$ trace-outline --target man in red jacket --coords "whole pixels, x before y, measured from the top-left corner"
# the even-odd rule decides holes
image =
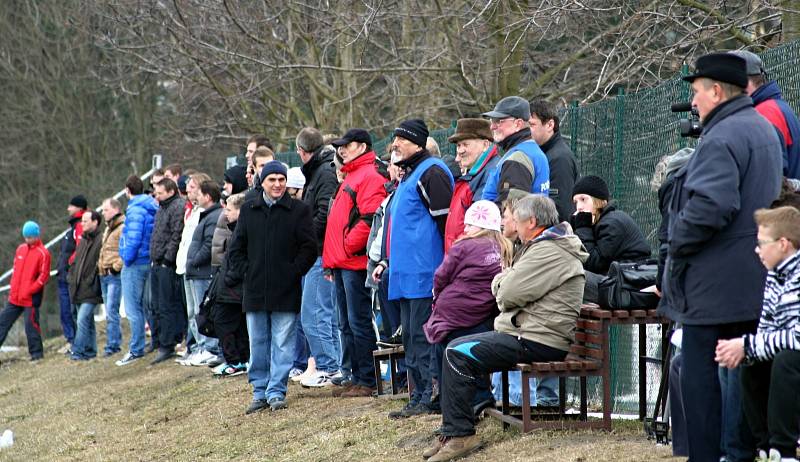
[[[32,361],[41,359],[43,355],[41,332],[39,324],[39,308],[41,304],[43,289],[49,278],[51,255],[39,239],[40,231],[37,223],[29,221],[24,224],[22,232],[25,242],[18,247],[15,254],[10,294],[7,305],[0,313],[0,347],[4,342],[9,330],[22,313],[27,312],[24,321],[29,353]]]
[[[328,215],[323,250],[323,269],[332,270],[338,305],[343,356],[342,366],[344,379],[337,382],[335,377],[331,383],[345,385],[348,389],[340,394],[344,397],[370,396],[376,385],[373,368],[372,353],[376,348],[376,336],[372,323],[371,303],[369,290],[365,287],[367,262],[366,247],[373,215],[387,194],[384,186],[385,180],[377,170],[375,164],[376,158],[369,133],[362,129],[351,129],[343,137],[332,142],[343,162],[342,173],[346,175],[334,199]]]

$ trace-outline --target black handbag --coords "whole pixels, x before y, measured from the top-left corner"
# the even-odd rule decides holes
[[[216,299],[216,287],[218,283],[218,277],[215,276],[205,293],[201,302],[195,319],[199,333],[207,337],[216,338],[215,327],[213,323],[213,317],[212,312]]]
[[[657,261],[651,259],[639,262],[612,262],[606,277],[598,284],[598,304],[605,309],[621,310],[648,309],[656,308],[660,299],[657,294],[650,292],[641,292],[642,289],[655,285],[658,271]]]

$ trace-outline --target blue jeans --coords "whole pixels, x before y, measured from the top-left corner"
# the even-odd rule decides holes
[[[74,342],[75,332],[75,320],[72,313],[72,306],[69,294],[69,285],[67,281],[59,278],[58,283],[58,291],[60,307],[60,319],[63,333],[67,341],[71,344]]]
[[[719,367],[719,375],[722,398],[722,433],[721,450],[725,454],[727,462],[737,462],[754,460],[756,454],[754,437],[752,436],[742,410],[741,375],[742,366],[732,369]]]
[[[342,349],[349,353],[350,358],[353,383],[371,388],[376,388],[372,353],[376,348],[376,334],[373,328],[371,302],[369,291],[365,286],[366,270],[356,271],[336,269],[334,275],[340,323],[339,328],[341,333]]]
[[[324,278],[321,263],[321,258],[318,258],[313,266],[306,274],[304,280],[301,314],[301,322],[310,350],[310,354],[314,357],[317,370],[332,373],[337,372],[340,366],[339,360],[340,350],[338,324],[334,317],[334,306],[332,296],[333,284]]]
[[[403,328],[402,337],[405,354],[406,367],[414,383],[414,389],[410,397],[410,403],[429,405],[431,400],[432,386],[432,375],[431,360],[434,348],[428,342],[423,331],[423,327],[430,317],[432,304],[432,298],[406,299],[402,298],[394,301],[400,306],[401,320]]]
[[[94,312],[97,304],[89,303],[83,303],[77,306],[77,331],[72,348],[72,356],[84,359],[94,358],[97,354],[96,341],[96,333],[95,329]]]
[[[539,380],[536,387],[537,405],[542,406],[557,406],[559,403],[559,377],[548,377]]]
[[[130,353],[136,356],[142,356],[144,353],[145,341],[145,316],[143,302],[145,287],[145,282],[149,279],[150,271],[150,266],[146,264],[125,266],[121,273],[122,297],[127,318],[129,323],[131,334],[129,345],[129,349]]]
[[[190,335],[195,339],[196,345],[195,351],[200,350],[204,350],[216,355],[220,354],[218,339],[205,336],[199,333],[196,320],[196,316],[199,311],[199,307],[207,290],[211,283],[211,279],[186,279],[187,286],[185,291],[187,296],[188,336]]]
[[[258,311],[246,313],[246,321],[249,334],[250,350],[250,365],[248,369],[248,378],[253,387],[253,400],[279,398],[285,398],[289,372],[292,366],[294,351],[296,312],[276,312]]]
[[[119,310],[121,297],[121,279],[120,275],[107,275],[100,278],[102,294],[106,311],[107,321],[106,328],[107,340],[104,352],[111,354],[120,351],[121,338],[120,319],[120,314]]]
[[[308,344],[301,321],[300,313],[298,313],[296,317],[295,328],[295,333],[294,352],[292,369],[298,369],[304,371],[308,368],[309,348]]]

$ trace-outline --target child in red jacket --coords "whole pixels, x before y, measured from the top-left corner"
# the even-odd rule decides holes
[[[41,332],[39,324],[39,308],[41,304],[44,287],[50,277],[50,267],[51,255],[39,239],[40,231],[37,223],[29,221],[24,224],[22,231],[25,242],[18,247],[15,254],[10,292],[7,305],[0,313],[0,345],[2,345],[10,329],[21,314],[25,313],[24,321],[29,353],[32,361],[41,359],[43,355]]]

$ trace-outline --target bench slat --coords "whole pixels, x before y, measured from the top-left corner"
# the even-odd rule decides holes
[[[595,334],[587,332],[576,332],[575,335],[576,343],[582,344],[583,343],[588,343],[600,345],[602,342],[602,335],[598,334]]]

